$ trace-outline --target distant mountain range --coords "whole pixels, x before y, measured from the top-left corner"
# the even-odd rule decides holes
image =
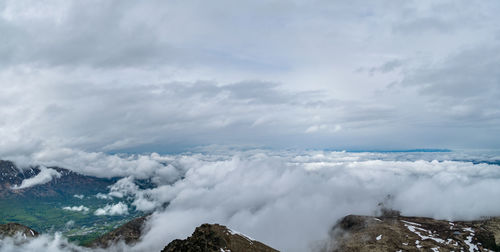
[[[0,160],[0,199],[19,197],[72,197],[76,194],[84,194],[88,195],[95,194],[99,192],[106,191],[108,187],[117,181],[117,179],[95,178],[97,177],[87,176],[59,167],[46,167],[57,171],[60,175],[60,177],[53,177],[49,182],[26,188],[20,189],[13,189],[13,187],[21,185],[22,181],[26,179],[32,178],[39,174],[41,171],[40,167],[36,166],[25,169],[18,169],[14,163],[9,161]]]

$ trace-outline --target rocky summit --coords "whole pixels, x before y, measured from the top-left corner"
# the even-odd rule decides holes
[[[235,252],[274,252],[279,251],[259,242],[254,240],[244,235],[234,231],[222,225],[214,224],[203,224],[195,229],[194,233],[186,239],[182,240],[175,240],[168,244],[161,252],[219,252],[223,251],[228,252],[230,251]]]
[[[21,235],[26,238],[27,237],[36,237],[40,234],[34,230],[26,226],[16,223],[8,223],[6,224],[0,224],[0,238],[2,238],[6,236],[14,236],[18,234]]]
[[[419,217],[392,216],[378,217],[353,215],[349,215],[340,220],[332,229],[330,233],[331,237],[330,243],[321,251],[325,252],[348,251],[346,252],[362,251],[476,251],[500,251],[500,218],[493,218],[477,221],[450,221]]]

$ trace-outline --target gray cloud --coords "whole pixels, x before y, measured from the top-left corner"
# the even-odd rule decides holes
[[[28,1],[6,1],[0,8],[0,32],[5,35],[0,40],[0,79],[2,87],[0,115],[5,119],[0,122],[0,154],[7,156],[46,155],[48,149],[99,152],[177,151],[199,145],[250,145],[280,147],[393,148],[427,147],[498,148],[498,140],[486,136],[498,129],[496,102],[496,46],[485,46],[497,33],[495,11],[499,7],[493,2],[465,2],[447,1],[440,3],[385,1],[344,3],[327,1],[286,1],[237,3],[218,1],[209,3],[149,1],[94,1],[86,2],[49,0],[41,4]],[[480,134],[476,139],[457,140],[456,135],[469,135]],[[477,127],[489,129],[477,133]],[[366,72],[354,69],[371,69]],[[398,140],[391,140],[396,133]]]
[[[416,87],[419,93],[428,101],[427,108],[440,114],[449,120],[453,123],[459,123],[464,126],[471,125],[482,127],[498,129],[498,120],[500,113],[499,109],[500,105],[497,98],[500,94],[500,75],[496,69],[500,61],[498,54],[500,47],[493,45],[484,45],[480,47],[470,48],[451,56],[440,62],[427,66],[422,67],[410,74],[403,80],[402,84],[407,86]]]

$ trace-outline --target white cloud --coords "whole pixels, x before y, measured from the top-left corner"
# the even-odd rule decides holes
[[[106,194],[100,193],[99,193],[95,195],[96,198],[101,199],[109,200],[113,198],[112,197]]]
[[[97,209],[94,213],[94,214],[99,216],[100,215],[127,215],[128,213],[128,208],[126,204],[121,202],[118,203],[113,205],[106,205],[105,207]]]
[[[84,212],[88,212],[89,210],[89,208],[82,205],[78,206],[74,206],[70,207],[69,206],[65,207],[62,208],[65,210],[71,211]]]
[[[21,189],[23,189],[47,183],[51,181],[54,177],[56,178],[60,178],[61,174],[55,170],[41,166],[40,168],[40,172],[35,176],[31,178],[25,179],[22,181],[21,185],[16,185],[12,186],[12,189],[16,190]]]

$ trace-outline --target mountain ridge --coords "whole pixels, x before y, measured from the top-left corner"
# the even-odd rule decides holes
[[[32,178],[39,174],[41,170],[39,166],[34,166],[24,169],[19,169],[13,162],[5,160],[0,160],[0,199],[4,198],[21,197],[71,197],[76,194],[81,194],[82,191],[89,195],[104,191],[111,185],[116,182],[119,178],[113,178],[109,179],[105,178],[99,178],[91,176],[87,176],[64,168],[52,166],[47,168],[56,170],[61,176],[59,177],[54,177],[48,182],[21,189],[14,189],[13,187],[20,185],[24,179]]]

